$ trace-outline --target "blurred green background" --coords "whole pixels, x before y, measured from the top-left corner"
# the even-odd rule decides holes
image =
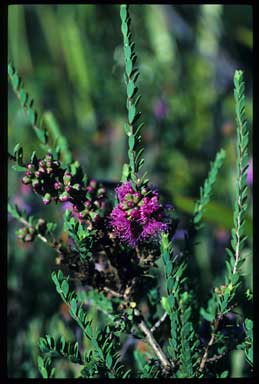
[[[218,150],[222,147],[226,150],[227,156],[215,187],[212,201],[206,212],[206,227],[199,235],[199,243],[193,256],[198,269],[198,284],[205,303],[213,284],[221,283],[225,256],[224,249],[228,244],[235,187],[235,144],[236,136],[234,120],[233,77],[235,69],[243,69],[245,74],[247,100],[246,111],[252,136],[252,53],[253,45],[252,22],[252,7],[247,5],[136,5],[130,7],[132,26],[140,73],[138,84],[142,98],[139,105],[145,124],[143,131],[143,141],[145,149],[145,166],[151,182],[163,189],[175,206],[180,218],[179,230],[184,230],[200,187]],[[126,118],[123,49],[118,5],[13,5],[8,7],[8,55],[24,81],[26,90],[35,101],[35,106],[42,116],[48,112],[53,113],[60,129],[67,138],[74,157],[79,160],[88,175],[97,179],[119,181],[123,162],[127,161],[127,148],[123,125]],[[55,263],[55,254],[38,241],[31,245],[23,245],[15,239],[16,222],[10,216],[8,244],[8,377],[39,377],[36,364],[38,337],[47,333],[57,335],[64,333],[68,340],[72,338],[73,329],[51,281],[50,275]],[[27,160],[34,149],[41,154],[37,139],[10,86],[8,97],[8,146],[10,153],[17,142],[22,143]],[[59,222],[62,210],[54,205],[43,209],[38,198],[30,195],[28,188],[20,184],[20,174],[16,174],[9,165],[9,195],[12,202],[34,214]],[[249,254],[245,267],[244,289],[251,288],[252,256],[250,252],[252,245],[252,175],[249,169],[249,205],[246,230],[249,237],[245,251]],[[231,370],[233,376],[248,375],[243,355],[233,355]],[[70,375],[71,366],[60,361],[64,377]],[[250,148],[252,164],[252,142]]]

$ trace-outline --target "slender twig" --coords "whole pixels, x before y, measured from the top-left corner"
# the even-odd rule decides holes
[[[226,354],[227,353],[223,353],[219,355],[215,355],[212,357],[207,359],[207,363],[210,363],[215,362],[219,360],[225,356]]]
[[[103,290],[113,295],[113,296],[123,298],[124,296],[124,295],[111,289],[107,287],[103,287]]]
[[[164,322],[167,317],[167,313],[165,312],[159,320],[154,324],[150,330],[151,333],[153,333],[156,329],[160,327],[161,323]]]
[[[141,315],[139,310],[135,309],[134,314],[139,318],[141,318],[140,322],[137,324],[140,330],[146,335],[146,339],[152,348],[154,352],[160,361],[164,369],[167,371],[174,368],[174,364],[173,362],[168,360],[157,341],[155,339],[152,333],[147,326]]]
[[[208,362],[208,357],[209,349],[214,343],[217,331],[218,331],[219,324],[220,318],[216,319],[214,325],[214,329],[213,329],[211,337],[206,348],[203,356],[201,360],[201,362],[199,368],[199,372],[202,372],[205,367],[207,360]]]
[[[161,363],[165,370],[169,371],[167,370],[174,368],[174,366],[173,362],[170,362],[165,355],[160,346],[155,339],[153,335],[151,330],[149,330],[141,315],[139,310],[135,309],[134,313],[137,318],[141,319],[137,324],[140,330],[145,334],[147,342],[149,343],[153,350],[156,355],[161,362]],[[111,293],[113,296],[122,298],[125,296],[107,287],[103,287],[104,291]],[[153,330],[157,327],[157,326],[158,321],[153,328],[155,328]],[[167,316],[163,315],[164,319]],[[160,318],[160,322],[161,324],[161,320]]]

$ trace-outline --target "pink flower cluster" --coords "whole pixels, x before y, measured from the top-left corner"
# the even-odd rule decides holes
[[[155,238],[163,231],[167,231],[169,222],[168,214],[166,213],[164,208],[159,202],[159,197],[158,192],[146,187],[142,187],[141,192],[136,192],[132,187],[131,183],[127,181],[115,189],[119,202],[119,204],[111,211],[111,223],[114,233],[124,242],[132,247],[136,246],[139,242]]]

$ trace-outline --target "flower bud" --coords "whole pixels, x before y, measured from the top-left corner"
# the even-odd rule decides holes
[[[97,194],[99,196],[100,196],[104,195],[106,191],[105,188],[102,187],[98,189]]]
[[[35,233],[35,229],[33,227],[29,227],[28,230],[28,231],[30,234],[34,234]]]
[[[40,159],[39,164],[40,167],[44,167],[45,165],[45,163],[42,159],[41,161]]]
[[[91,187],[96,188],[97,184],[96,180],[91,180],[89,184]]]
[[[102,217],[98,214],[97,214],[93,217],[93,221],[96,223],[100,222],[101,218]]]
[[[50,153],[48,153],[45,158],[46,158],[47,161],[51,161],[53,159],[53,155]]]
[[[62,202],[64,202],[69,200],[70,196],[67,192],[64,192],[59,196],[59,200]]]
[[[37,223],[37,228],[40,233],[44,233],[47,227],[46,222],[45,220],[41,219],[39,219]]]
[[[36,170],[35,175],[38,179],[40,177],[40,173],[41,172],[37,171]]]
[[[30,242],[34,239],[34,235],[30,234],[26,234],[23,239],[25,243],[26,242]]]
[[[80,212],[78,216],[79,216],[80,219],[84,219],[89,213],[89,211],[88,210],[84,210]]]
[[[86,189],[87,189],[87,191],[91,193],[92,191],[93,193],[94,189],[93,187],[89,185]]]
[[[22,239],[23,239],[23,238],[25,234],[25,228],[20,228],[20,229],[16,231],[17,238]]]
[[[72,186],[70,185],[68,185],[65,187],[65,191],[69,193],[72,191]]]
[[[79,183],[72,185],[72,188],[79,191],[81,188],[81,187]]]
[[[64,184],[67,185],[70,183],[72,176],[73,175],[69,172],[65,172],[64,176],[63,177]]]
[[[47,174],[49,174],[53,173],[53,169],[49,167],[47,167],[46,170]]]
[[[57,190],[61,189],[62,184],[58,181],[54,183],[54,189]]]
[[[22,179],[22,183],[26,185],[31,184],[31,178],[27,176],[24,176]]]
[[[34,179],[33,178],[32,183],[33,188],[37,188],[36,189],[40,186],[40,183],[38,179]]]
[[[91,202],[88,200],[87,200],[84,202],[84,206],[89,208],[91,206]]]
[[[47,205],[51,202],[51,195],[48,193],[46,193],[43,198],[43,202],[46,206]]]
[[[45,168],[41,167],[39,167],[38,171],[41,173],[45,173]]]

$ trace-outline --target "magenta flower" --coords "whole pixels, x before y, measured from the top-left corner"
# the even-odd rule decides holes
[[[141,192],[134,191],[130,182],[129,181],[124,183],[115,189],[119,202],[119,204],[115,207],[111,213],[111,223],[114,233],[124,242],[133,247],[137,245],[140,242],[157,238],[160,233],[168,230],[169,220],[168,212],[166,212],[164,207],[159,202],[159,196],[157,191],[154,191],[148,188],[142,188]]]

